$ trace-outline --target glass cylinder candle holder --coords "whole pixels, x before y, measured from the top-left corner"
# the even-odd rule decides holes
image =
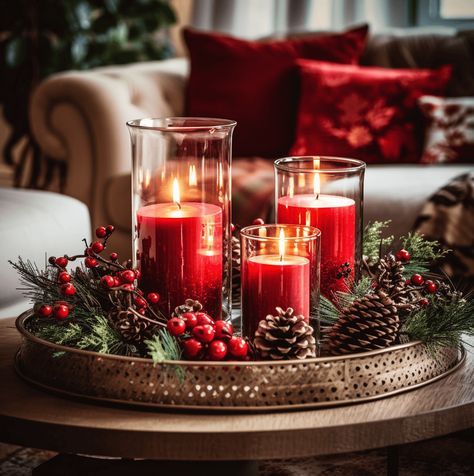
[[[131,137],[133,162],[132,181],[132,207],[134,264],[141,272],[140,285],[144,292],[156,292],[160,294],[159,308],[166,317],[170,317],[176,306],[183,304],[186,299],[199,300],[206,311],[216,319],[226,318],[231,312],[230,284],[231,264],[231,238],[230,231],[231,209],[231,153],[232,133],[236,123],[230,120],[201,118],[172,117],[159,119],[139,119],[127,123]]]
[[[320,230],[310,226],[281,224],[283,225],[255,225],[243,228],[241,232],[241,278],[242,328],[244,336],[253,337],[259,322],[269,314],[275,314],[277,306],[285,309],[289,307],[293,308],[296,314],[302,314],[308,320],[318,318],[319,286],[319,246]]]
[[[289,157],[275,160],[276,223],[291,223],[316,227],[321,230],[321,294],[330,299],[334,299],[334,291],[347,291],[347,285],[351,280],[358,278],[360,267],[363,223],[362,218],[363,190],[365,163],[355,159],[318,156],[307,156],[303,157]]]

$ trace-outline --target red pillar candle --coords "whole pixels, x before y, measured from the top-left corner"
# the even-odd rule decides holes
[[[253,336],[260,320],[264,319],[269,314],[274,314],[276,305],[283,308],[292,307],[296,314],[302,314],[309,322],[310,308],[310,261],[306,257],[284,254],[284,243],[280,247],[280,254],[263,254],[252,256],[242,263],[242,299],[243,333],[247,336]]]
[[[145,292],[156,291],[161,295],[160,309],[168,318],[175,308],[189,298],[199,300],[207,312],[217,319],[221,318],[222,306],[223,266],[222,252],[223,246],[222,239],[223,233],[222,210],[219,206],[207,203],[191,202],[180,203],[176,195],[177,182],[174,186],[174,203],[164,203],[145,206],[137,210],[138,262],[141,273],[141,286]]]
[[[339,290],[346,291],[345,280],[337,278],[338,268],[344,263],[348,262],[353,274],[355,262],[355,249],[356,243],[355,226],[356,216],[355,201],[346,197],[322,194],[317,195],[307,194],[279,197],[277,208],[278,223],[300,224],[313,226],[321,230],[321,293],[330,298],[332,293]]]

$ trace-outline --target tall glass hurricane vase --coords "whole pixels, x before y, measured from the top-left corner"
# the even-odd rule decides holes
[[[360,269],[362,238],[363,185],[364,181],[365,163],[356,159],[316,156],[279,158],[275,163],[275,185],[277,222],[313,226],[321,230],[321,294],[330,299],[334,299],[334,292],[345,291],[352,280],[357,277]]]
[[[141,271],[140,286],[146,292],[157,292],[160,296],[159,306],[163,314],[169,318],[175,308],[187,299],[199,300],[207,312],[217,319],[225,318],[231,314],[230,284],[231,258],[230,222],[231,218],[231,155],[232,133],[236,122],[220,119],[171,117],[160,119],[141,119],[128,122],[132,145],[133,164],[132,181],[132,211],[134,258],[136,267]]]

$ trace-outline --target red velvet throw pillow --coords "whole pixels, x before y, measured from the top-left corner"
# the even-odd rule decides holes
[[[367,34],[367,25],[343,33],[314,35],[284,40],[258,41],[247,41],[223,35],[184,29],[184,37],[190,54],[191,70],[187,88],[186,111],[187,116],[221,117],[236,120],[237,126],[234,135],[234,155],[272,157],[286,155],[293,142],[299,94],[299,80],[295,60],[301,58],[356,64],[363,51]]]
[[[425,144],[422,159],[422,163],[438,163],[455,162],[474,163],[474,97],[443,98],[431,96],[424,96],[419,99],[419,105],[425,117],[426,124],[425,139]]]
[[[370,163],[411,163],[420,161],[423,138],[423,123],[422,116],[417,106],[417,99],[424,94],[443,95],[451,74],[451,68],[446,66],[436,70],[395,69],[341,65],[313,61],[298,60],[301,76],[301,91],[296,140],[291,151],[291,155],[330,155],[357,158]]]

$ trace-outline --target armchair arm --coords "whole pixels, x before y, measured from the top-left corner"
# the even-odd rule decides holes
[[[188,66],[186,58],[178,58],[169,60],[100,68],[85,72],[69,72],[53,75],[42,82],[33,95],[30,110],[32,132],[45,155],[67,162],[68,172],[64,193],[80,200],[88,205],[93,227],[112,221],[110,212],[107,208],[105,193],[117,176],[130,173],[131,159],[129,136],[124,122],[141,117],[158,117],[181,114],[183,110],[185,85]],[[130,226],[120,224],[116,243],[126,257],[130,255]]]

